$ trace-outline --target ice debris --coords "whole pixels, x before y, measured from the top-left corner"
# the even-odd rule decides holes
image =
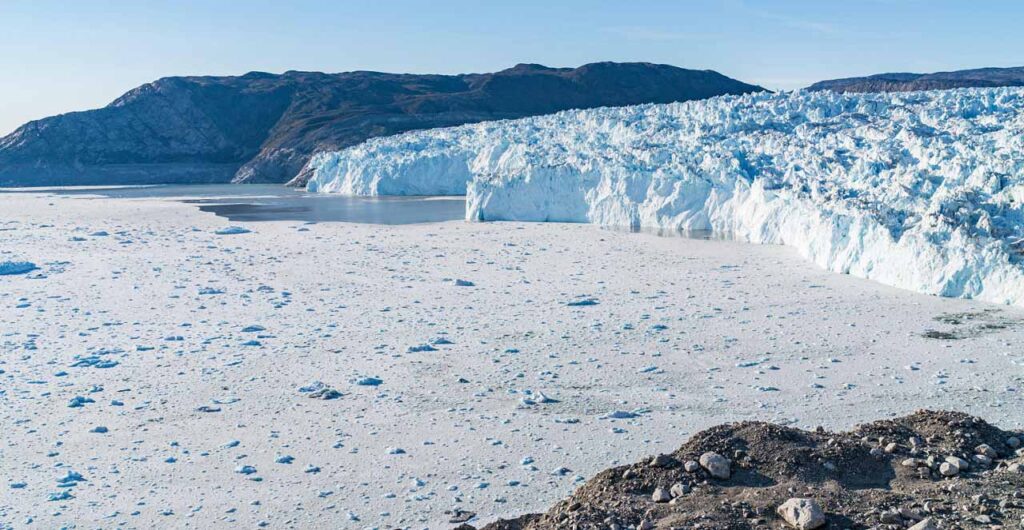
[[[22,261],[0,261],[0,276],[5,275],[13,275],[24,274],[35,270],[38,268],[34,263]]]
[[[69,400],[68,407],[71,408],[78,408],[83,406],[89,403],[95,403],[95,400],[91,398],[80,396],[76,396]]]
[[[358,377],[353,380],[354,384],[361,386],[378,386],[382,384],[383,380],[379,378],[375,377]]]
[[[217,235],[231,235],[251,233],[251,230],[238,226],[229,226],[224,228],[219,229],[214,232]]]

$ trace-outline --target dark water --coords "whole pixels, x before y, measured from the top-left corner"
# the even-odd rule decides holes
[[[465,215],[465,200],[461,197],[352,197],[330,194],[317,194],[278,185],[170,185],[119,187],[51,188],[0,190],[0,193],[49,193],[61,195],[123,199],[166,199],[196,205],[199,209],[233,221],[244,222],[264,221],[345,222],[372,224],[404,224],[427,223],[463,219]]]

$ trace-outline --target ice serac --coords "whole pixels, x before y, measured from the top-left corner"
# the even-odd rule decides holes
[[[1024,88],[993,88],[889,94],[843,94],[815,92],[729,96],[688,103],[570,111],[540,117],[413,133],[373,140],[354,148],[315,156],[309,190],[358,194],[428,194],[467,193],[468,220],[559,221],[669,230],[708,230],[751,242],[788,245],[823,268],[925,293],[1024,305]]]

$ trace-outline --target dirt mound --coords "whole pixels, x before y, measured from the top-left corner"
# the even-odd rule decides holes
[[[671,455],[659,455],[632,465],[604,470],[543,515],[530,515],[485,526],[484,530],[600,529],[764,529],[785,527],[857,529],[996,528],[1024,528],[1024,452],[1021,433],[1004,431],[977,418],[954,412],[919,411],[909,416],[862,425],[847,433],[830,433],[820,428],[812,432],[760,422],[729,423],[701,432]],[[799,508],[787,511],[788,524],[777,509],[791,499],[807,499],[786,504]]]

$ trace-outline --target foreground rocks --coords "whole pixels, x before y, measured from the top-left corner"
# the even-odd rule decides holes
[[[701,432],[671,455],[661,455],[637,464],[605,470],[547,512],[484,525],[484,530],[600,529],[749,529],[792,528],[810,530],[817,528],[868,529],[1024,528],[1024,449],[1020,449],[1020,434],[1001,430],[980,419],[956,412],[921,411],[906,417],[865,424],[845,433],[811,432],[759,422],[726,424]],[[474,528],[466,523],[461,530]]]

